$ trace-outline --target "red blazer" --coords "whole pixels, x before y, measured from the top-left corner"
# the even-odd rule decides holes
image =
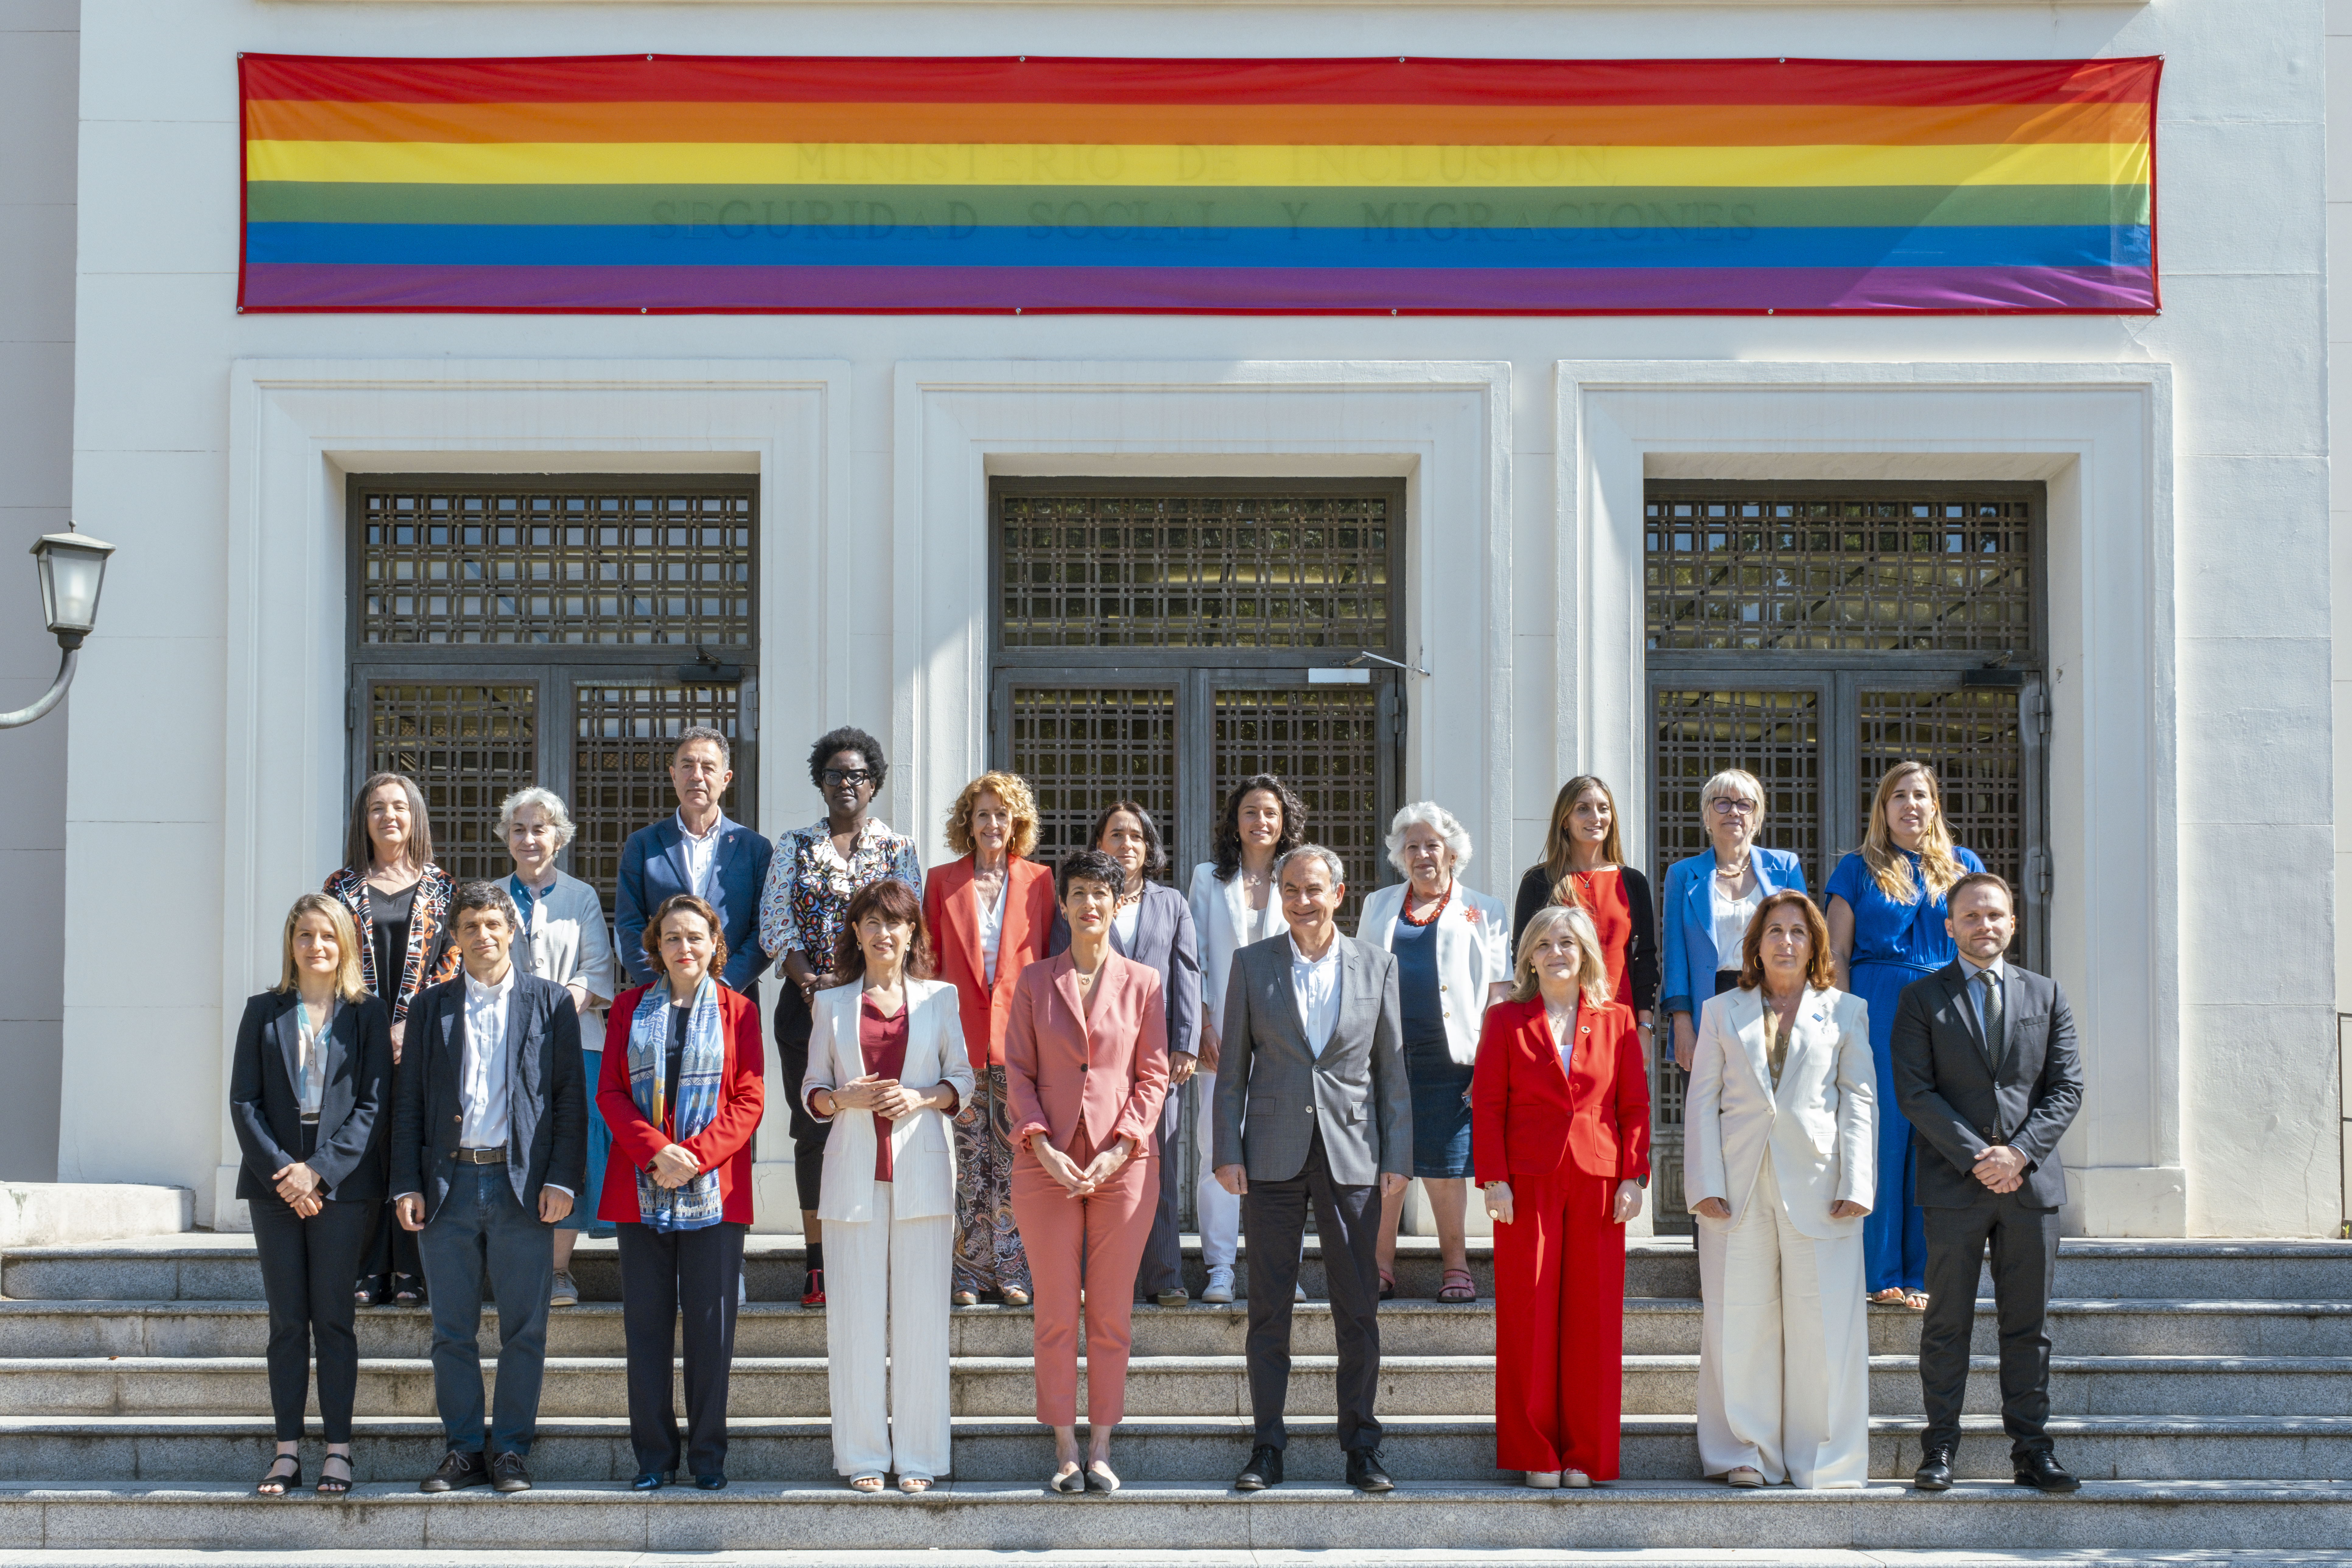
[[[595,1104],[611,1130],[614,1142],[596,1213],[599,1219],[617,1223],[640,1223],[635,1173],[649,1168],[659,1151],[676,1141],[698,1156],[702,1171],[719,1170],[724,1222],[750,1225],[753,1220],[752,1140],[764,1109],[764,1074],[761,1025],[754,1001],[722,985],[718,992],[726,1045],[719,1106],[710,1122],[695,1136],[679,1142],[652,1124],[633,1100],[629,1084],[628,1043],[631,1019],[647,986],[625,990],[610,1007]]]
[[[1055,918],[1054,877],[1049,868],[1017,857],[1009,858],[1003,921],[1000,934],[995,984],[990,988],[980,946],[977,905],[972,893],[973,858],[968,856],[926,873],[922,896],[925,921],[937,963],[936,978],[954,984],[959,994],[961,1028],[971,1063],[975,1069],[1004,1066],[1006,1028],[1015,986],[1025,965],[1045,956]]]
[[[1650,1104],[1645,1063],[1631,1010],[1618,1002],[1580,1008],[1570,1072],[1563,1071],[1538,996],[1523,1003],[1506,1001],[1491,1005],[1485,1016],[1471,1089],[1474,1168],[1478,1183],[1508,1181],[1514,1173],[1547,1174],[1559,1168],[1565,1156],[1588,1175],[1622,1180],[1649,1175]]]
[[[1167,1011],[1158,974],[1150,966],[1107,952],[1090,1014],[1082,1007],[1072,958],[1066,952],[1029,964],[1013,998],[1004,1050],[1008,1108],[1016,1148],[1034,1131],[1044,1131],[1055,1147],[1067,1152],[1081,1121],[1097,1152],[1120,1138],[1134,1137],[1144,1155],[1157,1153],[1155,1135],[1168,1088]]]

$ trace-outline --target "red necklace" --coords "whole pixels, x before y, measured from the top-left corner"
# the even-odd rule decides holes
[[[1401,912],[1401,918],[1408,924],[1417,928],[1428,926],[1440,917],[1450,901],[1452,888],[1449,882],[1446,891],[1439,897],[1436,904],[1426,916],[1416,919],[1412,912],[1412,897],[1409,884]]]

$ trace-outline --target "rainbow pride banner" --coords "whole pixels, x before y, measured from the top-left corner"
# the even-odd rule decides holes
[[[247,55],[240,61],[244,177],[240,309],[256,311],[1526,313],[2152,312],[2158,307],[2153,205],[2157,58],[2038,61],[890,58],[347,58]]]

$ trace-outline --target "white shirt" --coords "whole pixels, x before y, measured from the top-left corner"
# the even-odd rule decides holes
[[[459,1143],[464,1148],[506,1148],[509,1128],[509,1059],[507,1045],[508,1016],[516,970],[510,963],[504,976],[494,984],[484,985],[468,971],[465,973],[465,1043],[460,1069],[459,1091],[462,1111]]]
[[[698,837],[688,829],[681,813],[677,815],[677,823],[682,837],[680,846],[688,884],[695,895],[708,902],[715,902],[715,862],[718,834],[724,820],[723,813],[714,818],[709,830]]]
[[[1010,879],[1008,867],[999,880],[993,899],[984,903],[977,900],[979,942],[983,961],[985,983],[992,988],[994,981]]]
[[[1135,902],[1115,911],[1112,925],[1118,938],[1119,950],[1124,953],[1131,954],[1134,949],[1139,922],[1140,897]]]
[[[1321,960],[1307,960],[1299,950],[1295,935],[1289,937],[1292,986],[1311,1055],[1318,1058],[1336,1029],[1339,1005],[1339,948],[1336,933]]]
[[[1762,887],[1759,878],[1755,889],[1743,898],[1731,898],[1725,895],[1722,879],[1710,877],[1717,970],[1741,968],[1746,931],[1761,900]],[[1704,980],[1711,986],[1710,975]]]
[[[1581,1005],[1581,993],[1565,1016],[1565,1021],[1546,1004],[1546,1019],[1553,1037],[1556,1050],[1565,1073],[1572,1079],[1572,1058]]]

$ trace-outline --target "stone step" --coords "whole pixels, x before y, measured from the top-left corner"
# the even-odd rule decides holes
[[[2077,1300],[2053,1302],[2051,1332],[2059,1351],[2076,1355],[2352,1355],[2352,1300]],[[0,1359],[121,1355],[211,1357],[261,1354],[267,1340],[267,1310],[255,1301],[0,1300]],[[1393,1354],[1487,1354],[1493,1350],[1492,1301],[1461,1305],[1400,1300],[1381,1306],[1383,1350]],[[1247,1309],[1195,1303],[1175,1310],[1139,1304],[1133,1314],[1136,1352],[1148,1355],[1242,1354]],[[748,1357],[825,1354],[825,1312],[792,1304],[752,1303],[738,1318],[738,1353]],[[1624,1303],[1624,1349],[1628,1354],[1695,1354],[1699,1342],[1701,1304],[1694,1300],[1633,1298]],[[950,1310],[950,1352],[969,1355],[1023,1355],[1032,1347],[1032,1316],[1029,1310],[984,1305]],[[551,1314],[549,1353],[573,1356],[618,1355],[625,1347],[618,1303],[589,1302]],[[422,1357],[430,1352],[431,1320],[423,1309],[362,1310],[357,1321],[364,1357]],[[1916,1354],[1920,1316],[1900,1307],[1874,1307],[1869,1313],[1873,1352],[1879,1354]],[[1334,1351],[1328,1302],[1307,1302],[1294,1310],[1295,1344],[1305,1354]],[[1973,1348],[1990,1354],[1998,1343],[1991,1300],[1979,1301]],[[485,1311],[481,1344],[495,1353],[495,1307]]]
[[[673,1553],[795,1548],[906,1553],[950,1550],[1098,1552],[1182,1542],[1189,1551],[1395,1550],[1400,1542],[1476,1542],[1490,1552],[1612,1547],[1675,1550],[1769,1547],[1785,1552],[1963,1549],[1982,1553],[1986,1542],[2031,1541],[2040,1550],[2182,1551],[2334,1549],[2352,1535],[2352,1488],[2333,1484],[2095,1482],[2070,1498],[2051,1499],[2007,1484],[1963,1485],[1935,1498],[1885,1485],[1841,1492],[1735,1493],[1720,1487],[1634,1482],[1582,1492],[1537,1492],[1514,1485],[1404,1484],[1388,1496],[1369,1499],[1327,1482],[1297,1482],[1248,1498],[1199,1485],[1137,1483],[1108,1498],[1049,1496],[1035,1483],[950,1482],[922,1498],[856,1496],[838,1485],[741,1482],[717,1495],[674,1489],[642,1497],[614,1489],[548,1486],[509,1498],[481,1490],[429,1498],[400,1485],[363,1485],[347,1499],[257,1503],[244,1485],[0,1488],[0,1547],[17,1552],[66,1542],[80,1548],[411,1552],[501,1552],[591,1551]]]
[[[2079,1415],[2352,1415],[2352,1358],[2060,1357],[2053,1359],[2050,1390],[2053,1413]],[[185,1358],[33,1358],[0,1363],[0,1410],[25,1416],[232,1415],[268,1408],[267,1367],[260,1357]],[[1245,1361],[1240,1356],[1136,1357],[1128,1367],[1127,1407],[1133,1415],[1176,1417],[1245,1415],[1251,1408]],[[1495,1368],[1492,1357],[1383,1355],[1379,1397],[1382,1408],[1436,1416],[1486,1416],[1494,1410]],[[736,1357],[730,1384],[730,1414],[748,1417],[825,1415],[830,1408],[825,1359]],[[958,1357],[950,1361],[951,1408],[971,1416],[1024,1416],[1034,1410],[1034,1370],[1029,1357]],[[558,1357],[546,1363],[540,1409],[546,1416],[605,1415],[626,1410],[625,1363],[620,1357]],[[1687,1415],[1696,1407],[1697,1355],[1629,1355],[1623,1359],[1623,1409],[1630,1414]],[[432,1365],[424,1359],[365,1359],[361,1363],[356,1409],[368,1415],[428,1415],[435,1410]],[[1288,1407],[1303,1415],[1330,1414],[1337,1406],[1335,1355],[1298,1354],[1293,1359]],[[1883,1356],[1871,1360],[1873,1409],[1899,1415],[1921,1409],[1916,1357]],[[1973,1357],[1966,1409],[1988,1415],[2000,1409],[1997,1358]],[[495,1385],[495,1365],[484,1363],[485,1379]]]
[[[2063,1243],[2054,1293],[2063,1297],[2116,1300],[2137,1298],[2260,1300],[2352,1300],[2352,1240],[2076,1240]],[[20,1300],[259,1300],[262,1293],[249,1235],[189,1233],[172,1237],[104,1243],[9,1248],[0,1259],[0,1297]],[[1633,1297],[1691,1298],[1699,1294],[1696,1255],[1686,1238],[1638,1238],[1629,1244],[1627,1294]],[[754,1236],[747,1245],[746,1279],[754,1301],[796,1300],[805,1252],[797,1236]],[[1398,1289],[1403,1299],[1433,1300],[1442,1276],[1434,1238],[1405,1237],[1399,1242]],[[573,1269],[586,1300],[617,1300],[620,1289],[613,1242],[583,1242]],[[1492,1295],[1492,1243],[1475,1237],[1469,1241],[1469,1263],[1483,1297]],[[1311,1296],[1326,1295],[1319,1243],[1308,1238],[1303,1279]],[[1187,1286],[1196,1294],[1206,1284],[1196,1237],[1185,1238]],[[1240,1284],[1246,1289],[1245,1245]]]

